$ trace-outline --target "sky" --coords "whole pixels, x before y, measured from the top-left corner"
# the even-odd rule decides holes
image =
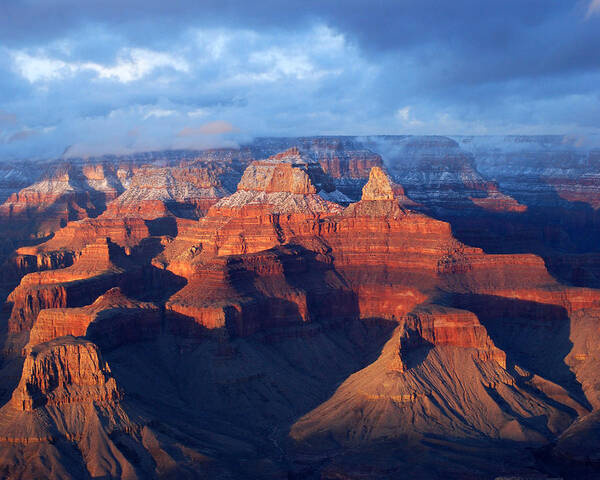
[[[202,148],[237,145],[258,136],[411,134],[545,134],[597,135],[600,131],[600,0],[284,0],[166,0],[0,0],[0,159],[98,155],[173,148]]]

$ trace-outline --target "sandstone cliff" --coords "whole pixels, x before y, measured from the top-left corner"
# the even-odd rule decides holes
[[[120,396],[114,379],[107,364],[103,361],[97,348],[93,343],[69,336],[41,344],[31,349],[25,360],[21,380],[13,394],[11,401],[16,408],[27,411],[46,405],[50,406],[76,402],[110,402],[118,400]]]

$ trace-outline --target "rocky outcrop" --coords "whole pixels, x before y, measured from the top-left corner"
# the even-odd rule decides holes
[[[207,167],[180,166],[176,167],[146,167],[138,169],[132,178],[125,192],[107,206],[107,210],[104,216],[117,218],[138,217],[150,220],[174,214],[180,216],[194,218],[204,215],[211,206],[228,193],[221,184],[217,169]]]
[[[522,198],[528,205],[554,207],[565,206],[569,203],[583,202],[596,209],[600,206],[598,186],[598,167],[600,158],[597,147],[591,143],[587,145],[578,138],[560,135],[529,136],[525,135],[511,135],[502,137],[484,136],[480,137],[468,136],[454,137],[461,149],[473,155],[478,170],[487,177],[496,179],[503,191],[518,198]]]
[[[341,211],[341,207],[332,202],[326,200],[317,193],[322,191],[329,195],[336,189],[328,181],[319,164],[302,157],[298,149],[292,149],[265,160],[252,162],[245,171],[239,184],[236,193],[219,201],[209,212],[209,216],[225,215],[230,216],[235,216],[237,211],[239,216],[247,216],[254,215],[259,211],[275,214],[305,214],[309,215],[324,214]]]
[[[152,224],[139,217],[118,218],[103,216],[91,219],[87,219],[77,222],[71,222],[64,228],[58,230],[50,240],[36,247],[22,247],[16,253],[21,254],[37,255],[59,251],[67,251],[76,256],[89,244],[94,242],[99,237],[108,238],[117,245],[130,249],[140,244],[145,239],[151,236]]]
[[[72,337],[63,337],[34,347],[26,356],[21,379],[11,398],[11,404],[16,408],[27,412],[41,406],[53,406],[81,402],[113,402],[118,400],[121,396],[109,367],[103,360],[97,347],[89,341]]]
[[[242,148],[242,152],[247,148],[251,156],[256,159],[265,158],[287,149],[296,147],[306,156],[311,158],[320,165],[323,171],[330,177],[338,190],[349,197],[355,200],[360,197],[360,191],[367,179],[372,167],[383,167],[382,157],[372,149],[365,146],[364,142],[352,137],[302,137],[300,138],[259,138],[251,145]]]
[[[394,200],[394,193],[392,189],[392,181],[382,169],[378,167],[374,167],[369,174],[369,180],[362,190],[362,196],[361,200],[365,201]]]
[[[565,459],[570,462],[575,462],[590,465],[598,464],[600,460],[600,409],[581,418],[575,422],[561,434],[552,452],[560,459]]]
[[[68,222],[96,216],[104,210],[106,203],[116,198],[123,190],[123,184],[114,165],[103,163],[92,165],[78,165],[69,162],[57,165],[50,165],[41,180],[9,196],[0,207],[0,224],[11,224],[10,235],[15,238],[44,237],[61,228]]]
[[[196,273],[185,287],[170,298],[166,305],[167,311],[173,314],[170,321],[170,329],[179,335],[185,332],[200,335],[210,329],[225,329],[230,336],[245,337],[266,329],[292,327],[307,323],[323,321],[330,322],[358,318],[357,302],[354,294],[332,268],[331,260],[299,247],[278,247],[260,253],[232,256],[207,262]]]
[[[163,260],[171,271],[189,279],[188,286],[171,298],[168,309],[183,315],[188,315],[207,328],[219,328],[238,322],[245,322],[250,316],[239,313],[250,308],[245,300],[230,301],[210,299],[240,297],[239,288],[232,291],[226,257],[233,255],[251,256],[290,242],[320,256],[334,267],[354,293],[356,300],[355,317],[378,317],[396,321],[439,285],[451,291],[510,296],[527,299],[529,294],[522,287],[538,286],[539,295],[552,290],[545,287],[554,283],[540,258],[533,256],[492,256],[457,242],[452,235],[450,225],[410,210],[388,176],[380,168],[374,168],[363,190],[363,199],[343,209],[329,209],[328,214],[316,215],[309,209],[300,209],[289,215],[268,213],[274,206],[255,197],[256,207],[251,209],[248,205],[222,208],[241,193],[266,194],[263,190],[275,186],[309,193],[276,192],[307,197],[315,195],[306,182],[310,177],[302,168],[295,184],[291,161],[301,164],[296,150],[279,157],[251,165],[240,183],[241,190],[216,204],[206,217],[166,248]],[[260,260],[266,263],[256,275],[258,279],[267,274],[270,257],[263,255]],[[279,170],[284,173],[274,185],[273,178]],[[397,308],[391,307],[388,298],[399,301]],[[249,292],[252,306],[257,295]],[[223,258],[219,263],[212,260],[215,256]],[[535,270],[535,282],[530,281]],[[244,326],[236,331],[246,331]],[[253,326],[248,331],[257,331]]]
[[[473,312],[435,305],[420,305],[402,319],[404,330],[400,340],[399,353],[400,357],[407,354],[411,348],[426,346],[444,345],[458,347],[464,349],[474,349],[478,359],[485,361],[492,360],[496,361],[502,368],[506,368],[506,354],[495,346],[494,342],[490,338],[485,328]]]
[[[405,189],[410,199],[438,213],[444,213],[449,210],[458,215],[470,215],[470,212],[483,210],[497,212],[524,212],[527,207],[508,195],[501,192],[497,184],[484,176],[478,171],[472,154],[462,149],[456,141],[448,137],[432,136],[421,137],[417,136],[372,138],[365,139],[366,144],[375,151],[380,151],[384,156],[389,172]]]
[[[538,400],[529,392],[515,388],[515,380],[495,359],[481,358],[477,349],[460,347],[448,344],[437,345],[426,342],[407,344],[403,327],[399,326],[377,360],[348,378],[329,399],[299,419],[291,428],[290,437],[306,448],[314,448],[318,451],[336,444],[359,448],[377,443],[382,448],[390,442],[401,440],[411,442],[439,434],[456,439],[475,439],[482,434],[489,438],[538,444],[545,442],[573,420],[574,415]],[[544,424],[533,424],[523,419],[543,415],[546,420]]]
[[[121,345],[134,343],[138,341],[156,338],[161,333],[162,316],[157,306],[148,302],[142,302],[133,300],[124,295],[120,289],[116,287],[99,296],[93,303],[87,306],[78,308],[49,308],[40,311],[30,333],[29,342],[30,347],[49,341],[55,338],[68,335],[86,337],[105,349],[110,349]]]
[[[16,289],[9,295],[7,302],[13,306],[9,320],[9,332],[17,332],[30,329],[40,310],[48,308],[60,308],[84,305],[94,300],[100,295],[123,279],[124,270],[116,265],[111,260],[111,243],[106,239],[102,238],[86,247],[78,259],[72,266],[62,269],[37,272],[26,275]]]
[[[391,458],[411,458],[423,452],[423,466],[445,472],[445,461],[463,465],[465,459],[484,458],[473,477],[491,478],[506,458],[521,468],[535,469],[528,449],[557,441],[553,457],[585,462],[596,459],[593,447],[577,457],[577,443],[595,441],[600,394],[597,387],[599,291],[561,284],[547,269],[548,261],[528,249],[528,234],[541,234],[536,223],[527,235],[511,222],[501,224],[524,242],[509,254],[497,254],[460,240],[457,230],[485,237],[485,219],[518,219],[541,210],[525,211],[501,186],[480,171],[477,157],[453,139],[396,137],[384,141],[400,150],[385,150],[386,170],[378,156],[358,147],[379,148],[374,139],[302,139],[294,149],[258,156],[254,148],[212,150],[200,159],[183,152],[148,157],[149,166],[136,165],[122,181],[125,191],[99,216],[70,223],[41,245],[21,247],[14,259],[19,271],[44,270],[26,275],[8,299],[14,304],[0,374],[5,402],[18,382],[12,399],[0,412],[0,441],[12,457],[3,464],[25,465],[25,445],[50,445],[62,454],[77,446],[71,465],[84,465],[90,476],[138,477],[199,473],[195,468],[214,468],[215,462],[199,462],[195,446],[230,462],[241,450],[235,472],[245,478],[259,478],[271,467],[284,476],[299,457],[297,476],[357,476],[323,468],[332,450],[337,460],[350,449],[367,466],[375,449],[386,466],[381,478],[411,471],[386,469]],[[217,184],[231,191],[237,182],[237,192],[217,200],[218,191],[207,211],[195,201]],[[122,403],[101,350],[128,396]],[[288,140],[260,139],[264,152]],[[480,466],[499,451],[504,455],[493,467]],[[562,223],[544,226],[546,237],[562,230]],[[340,194],[343,184],[353,192],[354,204]],[[86,175],[101,182],[102,172],[91,167]],[[26,356],[22,379],[18,376],[21,351]],[[196,476],[217,477],[212,469]],[[29,333],[29,346],[17,345]],[[394,181],[407,180],[406,191]],[[69,463],[52,459],[48,465]],[[289,418],[298,419],[289,431]],[[168,470],[183,463],[184,470]]]

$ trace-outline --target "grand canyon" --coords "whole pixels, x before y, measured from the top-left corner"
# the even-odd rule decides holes
[[[0,0],[0,480],[600,480],[600,0]]]
[[[587,479],[600,478],[600,151],[563,135],[360,136],[260,137],[230,148],[156,150],[139,153],[0,162],[0,477],[10,479],[358,479]]]

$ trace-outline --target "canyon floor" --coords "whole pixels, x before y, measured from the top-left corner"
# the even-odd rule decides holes
[[[600,479],[600,150],[572,144],[558,136],[457,137],[372,136],[343,137],[261,138],[235,149],[169,151],[0,165],[0,477],[10,479],[487,479]]]

